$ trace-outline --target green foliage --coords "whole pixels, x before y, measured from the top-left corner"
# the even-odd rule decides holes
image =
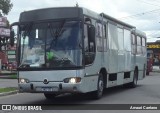
[[[14,74],[9,77],[12,79],[17,79],[17,75],[15,74]]]
[[[12,91],[16,91],[18,89],[16,88],[0,88],[0,93],[8,92]]]
[[[10,0],[0,0],[0,10],[2,10],[2,12],[4,15],[8,15],[8,14],[12,8],[13,6],[13,5]]]

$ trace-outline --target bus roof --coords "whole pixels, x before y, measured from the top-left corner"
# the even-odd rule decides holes
[[[141,37],[146,38],[146,34],[143,32],[137,29],[134,29],[132,32]]]
[[[113,21],[124,26],[131,28],[135,28],[135,26],[133,26],[124,22],[121,21],[110,16],[103,13],[100,13],[100,17],[101,15],[102,17]]]
[[[127,27],[130,29],[132,29],[132,33],[135,33],[140,36],[145,37],[146,37],[146,34],[145,33],[140,31],[136,29],[136,27],[121,21],[106,14],[102,13],[99,14],[86,8],[80,7],[53,7],[51,8],[46,8],[33,10],[27,11],[25,11],[21,13],[19,21],[22,22],[32,21],[43,20],[48,19],[46,20],[53,19],[57,19],[74,18],[83,18],[82,14],[87,15],[85,16],[89,16],[98,20],[102,20],[103,18],[107,20],[107,21],[111,21],[116,23],[117,24]]]
[[[73,7],[56,7],[52,8],[46,8],[33,10],[27,11],[25,11],[20,14],[20,18],[19,21],[21,22],[36,21],[47,20],[56,19],[60,19],[75,18],[82,17],[82,10],[81,8]]]
[[[99,14],[86,8],[80,7],[53,7],[51,8],[46,8],[33,10],[27,11],[22,12],[20,16],[20,21],[24,21],[33,20],[33,21],[46,19],[54,19],[63,18],[67,18],[74,17],[72,18],[81,17],[82,12],[83,10],[83,14],[97,19],[101,19],[102,17],[111,21],[113,21],[124,26],[131,28],[135,28],[135,27],[119,20],[112,17],[103,13],[101,13]]]

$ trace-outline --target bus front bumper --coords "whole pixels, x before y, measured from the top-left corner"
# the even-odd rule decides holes
[[[81,83],[75,83],[75,84],[60,82],[51,82],[47,84],[45,84],[42,82],[33,82],[29,83],[22,83],[24,84],[20,83],[18,84],[19,88],[19,91],[20,93],[24,92],[33,93],[83,93],[81,86]]]

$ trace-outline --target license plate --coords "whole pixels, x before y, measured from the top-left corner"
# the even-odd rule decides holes
[[[47,87],[40,89],[43,91],[50,92],[54,91],[58,91],[58,88],[56,87],[47,88],[49,87],[45,88]]]
[[[52,91],[52,88],[42,88],[42,91],[47,91],[48,92]]]

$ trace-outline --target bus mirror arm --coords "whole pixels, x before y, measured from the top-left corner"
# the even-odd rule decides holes
[[[10,34],[10,44],[12,48],[14,45],[14,38],[15,34],[13,29],[11,29]]]
[[[15,26],[19,26],[19,22],[15,22],[11,24],[10,27],[10,44],[12,48],[14,45],[14,41],[15,33],[13,28],[11,27]]]
[[[19,22],[15,22],[10,25],[10,28],[11,30],[13,26],[19,26]]]

